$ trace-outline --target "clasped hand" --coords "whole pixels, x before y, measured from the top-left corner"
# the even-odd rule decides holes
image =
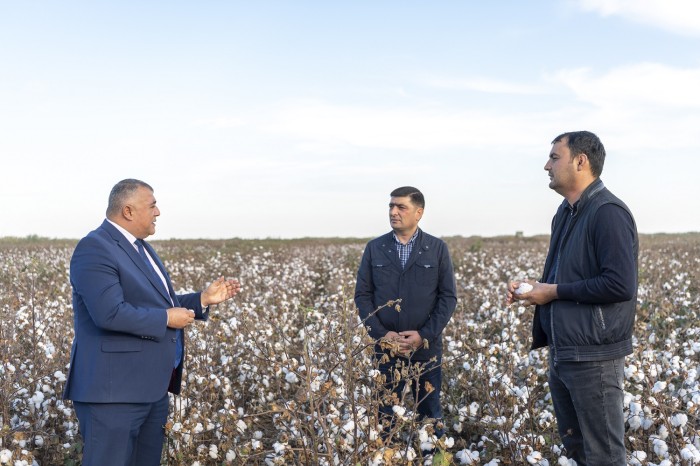
[[[420,348],[423,343],[421,336],[417,331],[412,330],[410,331],[405,331],[399,332],[389,331],[384,337],[384,339],[390,342],[398,343],[399,346],[398,351],[401,356],[407,357],[412,352]]]

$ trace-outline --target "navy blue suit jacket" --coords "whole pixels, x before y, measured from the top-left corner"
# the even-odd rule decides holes
[[[64,399],[89,403],[150,403],[161,399],[169,391],[179,393],[183,362],[174,370],[176,343],[176,330],[167,327],[167,309],[174,306],[194,309],[197,319],[204,320],[209,316],[201,310],[200,293],[176,295],[163,265],[153,249],[146,242],[146,248],[167,281],[170,297],[166,295],[162,286],[148,269],[136,250],[119,230],[105,220],[102,225],[82,239],[75,248],[70,265],[70,279],[73,290],[73,304],[75,333],[71,354],[70,369],[64,393]]]

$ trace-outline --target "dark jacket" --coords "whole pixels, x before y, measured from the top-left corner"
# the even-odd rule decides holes
[[[638,238],[633,216],[625,204],[605,188],[601,180],[597,179],[583,193],[573,210],[565,199],[553,219],[550,247],[541,281],[546,281],[557,255],[556,250],[559,244],[559,264],[553,281],[558,285],[558,299],[535,309],[532,349],[548,345],[547,334],[550,338],[551,354],[555,361],[593,361],[619,358],[632,353],[632,336],[636,307],[638,246]],[[547,333],[540,323],[544,312],[550,312]]]
[[[419,230],[406,266],[402,269],[392,232],[368,242],[358,272],[355,293],[355,303],[371,337],[377,340],[385,336],[388,331],[400,332],[410,330],[417,330],[422,338],[429,341],[428,348],[423,347],[415,352],[412,358],[416,360],[427,360],[442,352],[442,334],[456,306],[456,288],[452,264],[447,245],[441,240]],[[386,307],[374,313],[377,308],[400,298],[399,311],[396,306]]]
[[[168,293],[148,269],[136,249],[118,229],[105,220],[101,226],[82,239],[75,248],[70,264],[70,280],[73,290],[73,305],[75,334],[72,347],[69,373],[65,384],[64,399],[89,403],[152,403],[162,398],[168,390],[179,394],[183,367],[183,360],[173,372],[177,341],[175,329],[167,327],[167,309],[176,305],[195,310],[196,319],[204,320],[208,319],[208,310],[201,308],[201,293],[175,294],[168,274],[158,256],[147,242],[145,247],[167,281]]]

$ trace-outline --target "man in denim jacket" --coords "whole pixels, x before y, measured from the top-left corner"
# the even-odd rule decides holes
[[[605,188],[600,178],[605,156],[604,147],[596,135],[586,131],[561,134],[555,138],[545,169],[550,177],[550,187],[565,198],[553,219],[549,251],[540,282],[529,281],[532,291],[520,293],[520,282],[509,283],[508,302],[518,301],[536,305],[533,327],[533,349],[549,345],[550,359],[549,385],[560,434],[568,456],[580,465],[625,465],[623,399],[624,357],[632,352],[632,337],[636,308],[638,237],[633,216],[625,204]]]
[[[417,188],[402,187],[392,191],[389,207],[389,217],[392,231],[369,242],[364,252],[357,277],[355,300],[361,318],[371,337],[378,341],[375,348],[380,371],[386,378],[387,385],[399,398],[392,403],[385,400],[381,409],[389,421],[392,415],[392,405],[401,403],[405,377],[394,380],[394,369],[413,367],[419,373],[418,386],[412,385],[415,400],[420,400],[416,409],[421,418],[443,419],[440,405],[442,340],[442,333],[456,306],[456,289],[451,259],[447,246],[443,241],[424,232],[418,227],[425,205],[424,196]],[[439,437],[443,434],[441,422],[437,422],[436,433]]]

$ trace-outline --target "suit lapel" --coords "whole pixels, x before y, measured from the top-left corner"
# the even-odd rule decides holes
[[[166,281],[168,290],[169,296],[165,296],[170,299],[177,305],[178,305],[169,275],[167,273],[164,266],[159,257],[154,250],[151,245],[144,240],[143,243],[145,248],[153,259]],[[162,291],[162,286],[157,287]]]
[[[157,291],[165,298],[169,301],[175,301],[172,297],[167,294],[160,279],[149,270],[133,244],[130,243],[124,235],[105,219],[102,226],[117,243],[122,250],[128,255],[133,262],[142,272]],[[144,241],[145,247],[160,269],[168,284],[169,293],[174,294],[172,288],[169,277],[164,271],[163,265],[152,247]]]

